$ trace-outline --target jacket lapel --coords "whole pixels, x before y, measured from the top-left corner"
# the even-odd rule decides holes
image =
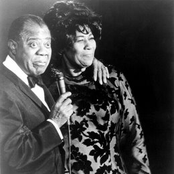
[[[49,114],[48,115],[49,111],[48,110],[38,97],[34,94],[30,88],[30,87],[27,86],[24,82],[8,69],[3,65],[1,68],[3,70],[1,70],[3,74],[19,88],[24,94],[25,95],[31,99],[42,111],[47,118]]]

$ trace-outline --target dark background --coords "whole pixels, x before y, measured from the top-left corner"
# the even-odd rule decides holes
[[[141,122],[145,133],[146,142],[151,166],[152,174],[170,174],[174,172],[174,137],[173,133],[174,129],[173,108],[173,89],[174,61],[173,57],[174,37],[174,5],[173,1],[165,0],[148,0],[131,0],[127,1],[123,0],[80,0],[84,2],[95,11],[103,16],[103,29],[102,40],[97,51],[97,58],[102,59],[107,63],[113,64],[124,73],[131,86],[134,96],[136,100]],[[9,26],[15,18],[25,13],[31,13],[42,16],[44,13],[56,0],[0,0],[0,56],[3,61],[7,52],[7,35]]]

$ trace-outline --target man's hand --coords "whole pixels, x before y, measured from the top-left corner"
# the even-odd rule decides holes
[[[69,92],[65,92],[67,93],[62,94],[58,99],[54,107],[52,108],[50,118],[52,120],[59,126],[59,128],[66,123],[69,118],[73,113],[73,107],[71,103],[72,103],[71,99],[69,98],[68,97],[72,94]]]
[[[109,78],[109,74],[108,69],[105,65],[104,67],[104,64],[95,58],[94,59],[93,63],[94,71],[93,75],[94,73],[93,77],[96,82],[97,78],[100,84],[107,83],[107,78]]]

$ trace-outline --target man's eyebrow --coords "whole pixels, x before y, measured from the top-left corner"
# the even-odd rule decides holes
[[[30,37],[26,40],[28,41],[33,40],[42,40],[42,39],[35,37]],[[51,37],[47,37],[43,39],[50,40],[50,42],[52,38]]]

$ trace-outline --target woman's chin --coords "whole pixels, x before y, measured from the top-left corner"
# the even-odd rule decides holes
[[[82,63],[82,68],[87,68],[92,65],[92,62],[84,62],[86,63]]]

